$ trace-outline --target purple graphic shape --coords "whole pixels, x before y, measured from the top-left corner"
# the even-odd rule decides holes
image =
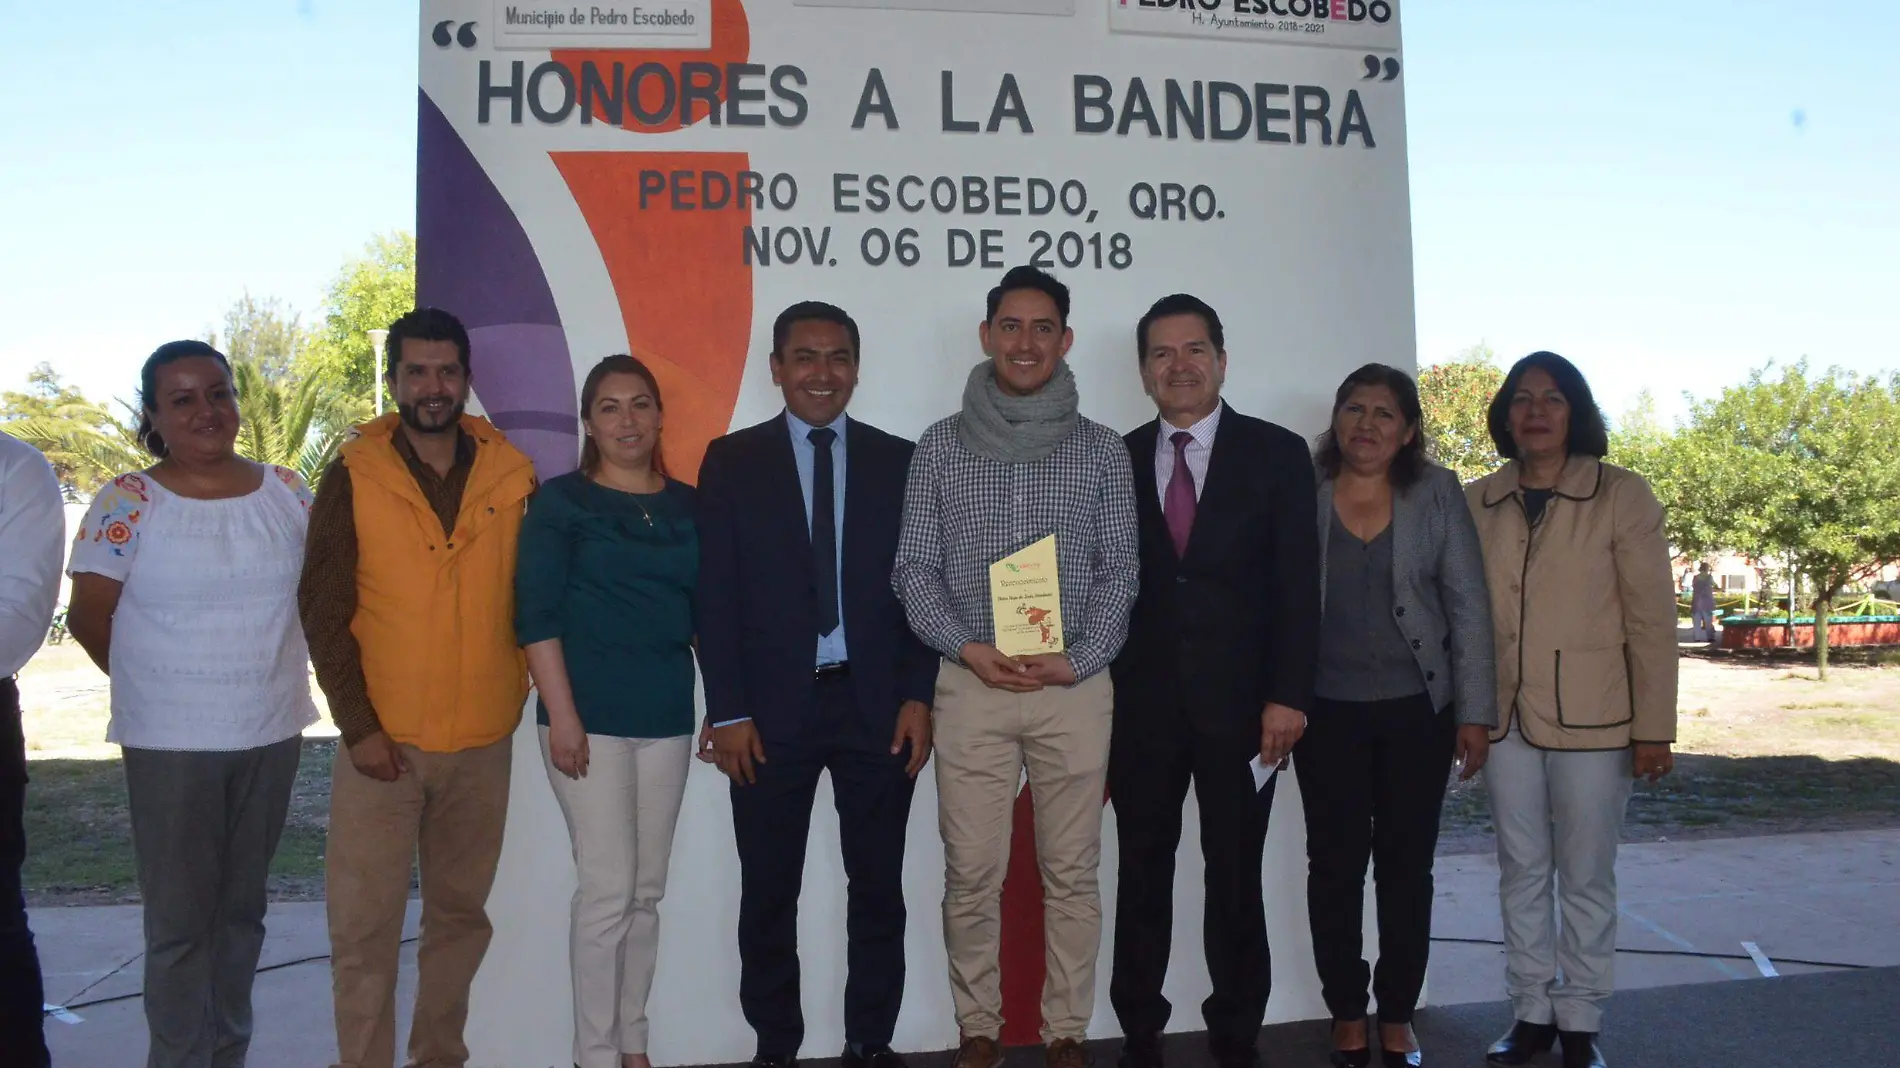
[[[442,307],[457,314],[469,328],[507,323],[561,324],[550,289],[533,248],[518,219],[444,115],[423,92],[418,103],[418,301],[426,306]]]
[[[501,360],[476,364],[474,383],[492,422],[534,461],[537,476],[544,481],[577,467],[579,445],[577,404],[572,367],[564,333],[559,327],[528,324],[505,324],[471,329],[471,347],[475,353],[505,354]]]
[[[447,119],[423,92],[418,102],[417,304],[442,308],[456,314],[470,330],[475,390],[491,420],[534,460],[538,477],[546,479],[573,469],[578,460],[579,414],[572,360],[550,288],[532,246],[518,219]]]

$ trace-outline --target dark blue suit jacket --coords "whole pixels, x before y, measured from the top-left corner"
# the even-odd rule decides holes
[[[711,723],[751,717],[766,744],[806,740],[817,712],[815,681],[817,590],[803,496],[786,420],[782,414],[711,442],[700,470],[698,509],[700,568],[697,588],[698,650]],[[903,701],[932,702],[939,657],[912,634],[890,583],[913,444],[852,418],[846,424],[845,502],[840,575],[842,609],[855,702],[855,720],[844,728],[851,741],[887,748]]]
[[[1131,615],[1128,639],[1113,666],[1116,730],[1140,729],[1143,724],[1186,723],[1241,750],[1257,749],[1263,706],[1272,701],[1311,714],[1320,625],[1320,559],[1312,506],[1317,494],[1314,466],[1303,438],[1279,426],[1238,412],[1224,405],[1184,559],[1175,552],[1155,480],[1159,421],[1150,421],[1124,437],[1134,466],[1140,535],[1141,589]]]

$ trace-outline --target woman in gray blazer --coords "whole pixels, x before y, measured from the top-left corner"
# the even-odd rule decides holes
[[[1489,730],[1497,721],[1490,608],[1479,538],[1456,475],[1426,459],[1418,389],[1409,375],[1388,366],[1370,364],[1352,373],[1337,391],[1331,428],[1320,438],[1318,510],[1323,606],[1315,707],[1294,754],[1307,829],[1309,917],[1318,973],[1333,1022],[1334,1066],[1364,1068],[1373,1058],[1367,1024],[1368,980],[1379,1004],[1381,1058],[1388,1067],[1423,1063],[1410,1022],[1426,972],[1433,891],[1432,867],[1443,798],[1454,757],[1468,781],[1485,763]],[[1380,950],[1375,974],[1361,957],[1362,904],[1368,857],[1374,861]]]

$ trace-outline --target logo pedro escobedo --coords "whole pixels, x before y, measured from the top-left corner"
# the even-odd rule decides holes
[[[1230,14],[1236,16],[1269,16],[1383,24],[1389,22],[1395,13],[1391,0],[1117,0],[1120,7],[1156,10],[1171,10],[1191,14]]]

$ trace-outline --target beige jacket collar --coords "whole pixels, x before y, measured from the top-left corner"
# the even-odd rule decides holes
[[[1587,456],[1573,456],[1568,459],[1554,491],[1556,496],[1578,501],[1586,501],[1595,498],[1601,489],[1603,478],[1603,464],[1599,459]],[[1487,479],[1483,501],[1485,508],[1494,508],[1505,501],[1522,493],[1521,478],[1525,468],[1521,461],[1514,460]]]

